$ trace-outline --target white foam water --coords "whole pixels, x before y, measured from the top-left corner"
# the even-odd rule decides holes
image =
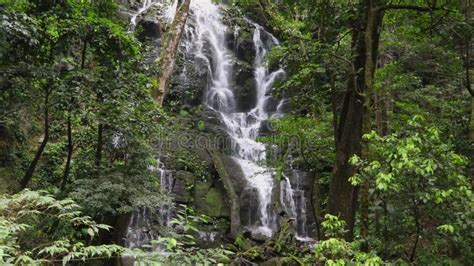
[[[188,29],[188,44],[195,47],[195,56],[203,60],[209,71],[209,82],[206,92],[204,101],[207,106],[219,113],[222,121],[233,142],[234,159],[241,167],[248,183],[258,194],[259,220],[254,222],[250,229],[255,233],[271,236],[273,231],[277,229],[277,221],[271,205],[273,187],[274,187],[273,169],[262,166],[261,163],[266,157],[265,145],[257,141],[262,125],[271,117],[265,109],[267,102],[271,96],[268,95],[276,78],[285,73],[282,69],[271,72],[264,63],[265,56],[271,47],[278,44],[277,40],[260,26],[250,22],[253,27],[253,41],[256,54],[254,61],[254,73],[256,88],[256,105],[248,112],[236,112],[237,102],[231,83],[232,66],[234,57],[226,45],[225,33],[227,29],[223,23],[219,7],[210,0],[194,0],[190,3],[196,26]],[[261,35],[263,31],[270,38],[270,42],[264,42]]]
[[[171,206],[164,206],[157,210],[153,211],[147,208],[140,209],[133,212],[127,227],[127,232],[125,238],[125,246],[129,248],[138,248],[150,243],[151,240],[155,240],[159,238],[159,235],[156,231],[151,221],[157,220],[160,226],[168,226],[171,219],[174,208],[172,204]],[[174,182],[174,178],[171,170],[166,169],[163,163],[158,162],[158,167],[152,167],[151,171],[156,172],[160,177],[160,186],[170,194],[171,194]],[[152,219],[157,216],[155,215],[158,214],[158,219]]]
[[[265,167],[263,163],[266,158],[266,146],[262,143],[257,141],[261,128],[273,117],[280,117],[284,114],[283,107],[288,101],[283,100],[278,103],[274,112],[268,112],[267,108],[271,101],[271,89],[276,79],[284,75],[284,69],[271,70],[267,67],[264,60],[269,50],[274,46],[279,45],[278,40],[258,24],[246,20],[253,28],[253,43],[255,51],[255,55],[253,64],[256,94],[256,104],[247,112],[239,112],[237,108],[238,102],[233,90],[232,83],[233,66],[235,62],[235,55],[227,48],[226,37],[227,28],[224,24],[219,5],[210,0],[192,0],[190,8],[190,22],[186,26],[184,38],[182,45],[186,58],[190,56],[202,62],[208,73],[208,82],[203,102],[206,106],[218,113],[225,128],[232,140],[233,159],[238,163],[241,168],[250,190],[256,192],[258,211],[257,219],[249,223],[249,229],[255,234],[260,234],[270,237],[278,228],[277,214],[272,205],[272,195],[276,182],[274,178],[275,171],[271,168]],[[304,239],[307,234],[305,209],[301,209],[304,205],[304,192],[297,187],[293,188],[288,177],[285,176],[285,181],[281,182],[280,200],[286,212],[297,220],[297,227],[298,237]],[[161,0],[144,0],[142,7],[131,18],[131,28],[135,28],[137,18],[154,5],[161,4]],[[173,176],[161,166],[161,183],[164,188],[168,188]],[[165,16],[169,19],[175,16],[177,7],[177,0],[165,11]],[[169,210],[162,209],[160,221],[169,221]],[[130,229],[130,236],[142,234],[134,230],[133,222],[137,220],[132,219]],[[138,237],[134,237],[137,246],[142,242]],[[233,36],[238,36],[240,30],[234,29]],[[186,67],[180,75],[185,75],[187,71]],[[137,213],[138,216],[146,216],[146,213]]]
[[[172,0],[172,2],[165,0],[142,0],[141,5],[137,11],[130,14],[130,20],[128,28],[129,32],[133,32],[136,27],[138,22],[137,20],[150,9],[155,6],[159,6],[164,9],[163,17],[169,22],[173,21],[177,11],[178,0]]]

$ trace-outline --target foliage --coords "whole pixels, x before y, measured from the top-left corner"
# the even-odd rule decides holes
[[[275,154],[280,156],[274,164],[285,162],[287,158],[285,156],[291,156],[295,159],[291,163],[300,168],[306,169],[310,171],[320,171],[334,160],[333,137],[330,119],[330,115],[326,113],[320,115],[317,119],[310,117],[302,117],[289,115],[282,118],[278,118],[271,121],[275,133],[269,136],[258,138],[262,142],[277,146],[280,150]]]
[[[351,179],[355,186],[366,180],[371,183],[374,189],[371,193],[372,211],[373,215],[379,215],[384,212],[388,212],[391,216],[384,218],[383,224],[385,231],[372,236],[384,238],[384,243],[376,242],[380,249],[386,252],[390,252],[391,256],[401,257],[400,251],[394,244],[410,240],[410,235],[417,231],[415,238],[430,239],[432,246],[420,247],[423,256],[430,256],[430,261],[436,261],[438,252],[455,247],[464,259],[469,259],[472,254],[470,246],[472,239],[468,232],[472,231],[472,221],[473,212],[472,208],[473,198],[469,182],[462,172],[467,163],[467,159],[454,151],[453,146],[436,127],[430,127],[425,124],[425,120],[421,116],[417,116],[408,122],[408,126],[404,131],[381,137],[374,132],[365,136],[371,147],[371,160],[362,160],[358,157],[352,157],[352,163],[359,167],[360,172]],[[403,225],[398,224],[397,220],[404,221]]]
[[[137,260],[137,265],[164,264],[180,265],[183,264],[189,265],[200,264],[204,265],[229,262],[229,257],[234,253],[222,247],[220,248],[203,249],[197,248],[195,238],[198,231],[198,225],[202,223],[210,223],[210,218],[203,215],[196,216],[193,210],[185,205],[181,205],[175,217],[169,223],[174,229],[168,237],[161,237],[157,240],[151,241],[151,245],[152,251],[144,251],[139,249],[135,249],[126,255],[133,257]]]
[[[351,157],[347,172],[358,171],[348,180],[356,186],[352,195],[334,193],[337,199],[359,200],[362,208],[356,208],[355,241],[344,239],[346,224],[336,216],[327,214],[317,227],[322,227],[326,238],[318,239],[313,249],[296,243],[288,224],[282,224],[278,235],[262,244],[240,234],[233,246],[202,250],[197,243],[197,229],[212,222],[186,207],[181,208],[171,223],[172,231],[142,250],[126,251],[142,264],[185,264],[248,263],[273,259],[280,263],[344,265],[378,265],[387,262],[398,264],[470,264],[473,260],[473,223],[472,168],[472,136],[474,131],[469,83],[472,78],[472,5],[466,1],[330,1],[267,1],[234,0],[226,18],[242,28],[238,42],[252,37],[247,17],[257,22],[277,36],[281,43],[269,53],[266,64],[271,68],[284,67],[287,78],[277,82],[270,92],[289,101],[289,115],[273,119],[274,131],[259,140],[269,145],[267,164],[277,170],[276,178],[280,179],[288,168],[312,171],[317,178],[312,193],[314,209],[319,214],[328,201],[330,176]],[[112,221],[139,208],[157,208],[171,201],[160,186],[155,144],[171,143],[170,159],[160,154],[176,170],[188,171],[205,182],[210,182],[210,164],[197,156],[195,136],[215,130],[210,117],[197,117],[203,107],[195,107],[201,91],[192,91],[186,83],[166,107],[176,114],[168,116],[156,107],[149,90],[157,84],[146,75],[157,71],[145,63],[142,55],[144,48],[127,29],[115,0],[70,0],[64,1],[0,0],[0,192],[20,191],[20,184],[54,193],[60,200],[43,191],[23,191],[0,199],[0,261],[4,263],[27,264],[54,263],[106,258],[124,253],[126,249],[113,245],[90,245],[100,231],[111,228],[93,221]],[[368,54],[366,39],[354,38],[357,32],[365,32],[369,2],[384,8],[384,17],[379,29],[380,39],[373,40],[377,58],[371,94],[358,95],[364,114],[348,122],[345,108],[353,95],[350,77],[358,76],[362,82],[371,83],[371,75],[360,75],[365,69],[354,69]],[[341,125],[360,122],[363,118],[367,128],[362,129],[366,134],[341,145]],[[351,145],[364,148],[358,156],[345,152]],[[364,216],[368,206],[368,229]],[[350,133],[360,128],[349,128]],[[369,200],[365,207],[365,195]]]
[[[317,260],[325,263],[325,265],[382,265],[383,263],[382,259],[373,253],[369,253],[361,252],[357,242],[348,242],[341,237],[345,232],[344,228],[345,222],[330,214],[325,214],[325,220],[321,223],[327,239],[316,244],[314,250],[314,255]],[[311,261],[312,257],[306,259]]]
[[[1,88],[4,93],[0,96],[2,117],[0,128],[7,135],[7,144],[3,145],[0,154],[4,159],[2,165],[8,167],[9,179],[23,179],[28,166],[32,164],[34,154],[39,152],[32,144],[38,141],[48,128],[49,134],[45,147],[34,170],[29,186],[56,192],[61,189],[62,196],[69,194],[81,204],[89,214],[95,216],[127,213],[140,206],[159,206],[166,198],[162,197],[156,173],[150,170],[157,163],[152,145],[158,138],[161,113],[154,104],[149,92],[152,82],[145,76],[139,44],[118,18],[115,1],[71,1],[3,1],[0,13],[2,17],[1,38],[2,47],[1,70]],[[48,127],[42,122],[49,118]]]
[[[0,200],[0,260],[2,264],[34,264],[60,262],[64,265],[71,261],[77,260],[84,261],[96,257],[111,257],[124,251],[124,248],[116,245],[102,245],[96,246],[88,244],[87,237],[91,240],[102,230],[109,230],[110,226],[96,223],[88,216],[83,216],[80,210],[80,206],[70,199],[57,200],[44,191],[35,191],[26,190],[10,196],[3,196]],[[69,239],[60,233],[65,231],[74,232]]]

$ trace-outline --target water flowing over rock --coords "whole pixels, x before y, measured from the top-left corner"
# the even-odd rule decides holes
[[[174,207],[172,206],[165,206],[157,210],[152,210],[145,208],[135,211],[132,215],[130,219],[127,232],[125,238],[125,246],[131,248],[136,248],[150,243],[151,240],[155,240],[159,238],[159,235],[155,227],[157,225],[164,226],[168,226],[171,218]],[[164,164],[160,162],[155,170],[160,177],[160,181],[161,187],[169,193],[171,193],[174,187],[175,179],[171,171],[164,168]]]
[[[173,176],[169,179],[162,177],[161,184],[173,195],[176,202],[191,205],[197,212],[221,219],[226,218],[234,235],[237,227],[250,232],[254,237],[260,239],[271,237],[280,227],[280,212],[284,211],[288,217],[295,219],[297,236],[302,240],[311,235],[312,228],[307,224],[314,221],[310,205],[311,177],[292,169],[281,181],[277,181],[275,169],[265,166],[267,158],[267,146],[256,139],[272,131],[270,120],[284,115],[288,110],[288,100],[275,98],[271,93],[276,80],[286,77],[283,69],[267,66],[265,59],[271,48],[279,45],[278,40],[261,26],[245,18],[239,20],[245,24],[246,38],[240,36],[242,29],[226,21],[223,14],[227,7],[216,4],[210,0],[192,0],[189,15],[181,42],[179,57],[171,86],[168,100],[177,101],[183,109],[202,104],[205,110],[195,113],[194,119],[205,122],[206,128],[202,131],[207,134],[222,137],[222,143],[212,147],[213,151],[195,147],[190,151],[204,161],[212,178],[206,181],[197,179],[185,169],[178,169],[171,156],[164,156],[163,160],[168,169],[173,169]],[[150,235],[147,224],[137,221],[144,219],[152,219],[142,212],[136,212],[132,218],[129,231],[132,238],[138,235],[145,239]],[[199,233],[210,242],[221,237],[214,232],[203,232]],[[161,209],[160,223],[169,220],[169,211]],[[221,165],[226,169],[213,169],[216,165]],[[142,230],[132,230],[138,226],[145,226]],[[168,149],[163,154],[176,152]],[[133,245],[143,244],[139,239]],[[208,153],[214,154],[211,161]]]
[[[208,83],[204,97],[204,102],[207,107],[220,114],[220,118],[232,140],[232,154],[234,159],[241,167],[248,186],[244,193],[250,198],[256,197],[254,201],[248,201],[248,205],[258,204],[248,208],[257,210],[257,215],[253,216],[247,209],[243,209],[243,215],[249,215],[246,226],[255,234],[261,234],[270,237],[274,231],[278,229],[276,213],[272,205],[272,194],[274,186],[274,170],[260,165],[266,158],[265,145],[256,140],[259,135],[262,124],[269,120],[276,109],[268,110],[267,105],[271,98],[270,93],[275,79],[284,75],[284,71],[280,69],[272,72],[265,66],[264,59],[267,53],[272,46],[278,45],[278,41],[271,34],[267,32],[259,25],[249,22],[253,28],[253,42],[255,53],[255,57],[253,61],[253,73],[255,82],[254,93],[255,97],[254,104],[248,112],[239,112],[238,107],[239,98],[233,87],[232,74],[235,63],[235,56],[227,45],[225,33],[229,31],[223,21],[219,7],[209,0],[198,0],[193,2],[191,7],[195,24],[194,28],[190,28],[186,44],[199,60],[203,61],[208,71]]]

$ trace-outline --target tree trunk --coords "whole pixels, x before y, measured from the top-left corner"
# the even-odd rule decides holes
[[[231,233],[232,237],[236,237],[239,232],[241,226],[240,213],[240,207],[239,198],[235,191],[234,186],[230,177],[226,170],[219,154],[217,151],[208,151],[209,155],[210,154],[217,172],[222,180],[226,191],[229,197],[231,205]]]
[[[101,163],[102,159],[103,141],[103,126],[100,122],[98,126],[97,143],[95,161],[97,171],[100,171]]]
[[[348,179],[354,175],[356,170],[354,166],[349,163],[349,159],[354,155],[358,155],[364,158],[368,157],[368,147],[362,143],[362,135],[371,130],[370,107],[370,99],[373,89],[373,81],[378,49],[380,30],[383,19],[384,10],[380,8],[371,0],[366,0],[361,8],[365,15],[361,24],[353,27],[352,44],[354,54],[352,63],[354,71],[352,71],[346,92],[339,122],[338,131],[338,138],[339,142],[336,154],[336,160],[334,170],[329,189],[329,195],[327,209],[328,213],[338,216],[347,223],[348,232],[346,235],[346,240],[352,240],[358,196],[358,188],[351,185]],[[363,197],[367,197],[365,189],[364,192]]]
[[[470,152],[469,150],[470,155],[470,159],[468,175],[471,180],[471,184],[474,185],[474,125],[474,92],[472,88],[471,78],[471,40],[467,39],[465,43],[466,48],[465,49],[464,61],[465,68],[466,88],[470,95],[471,105],[471,109],[469,129],[469,134]],[[471,19],[470,15],[471,11],[471,6],[470,1],[467,1],[465,8],[465,22],[470,25]]]
[[[469,133],[470,152],[469,150],[470,155],[469,172],[469,174],[468,172],[471,181],[471,185],[473,185],[474,186],[474,139],[474,96],[470,96],[470,116]]]
[[[333,124],[334,136],[335,150],[337,150],[338,146],[338,142],[339,142],[337,133],[338,129],[337,105],[337,98],[336,83],[336,79],[335,74],[333,69],[331,68],[328,73],[329,79],[330,79],[331,93],[331,109],[333,116]]]
[[[69,107],[67,119],[67,139],[68,143],[67,150],[68,151],[66,163],[65,168],[63,173],[63,177],[61,186],[61,190],[64,190],[68,180],[72,158],[73,151],[74,149],[72,137],[72,119],[71,115],[72,111],[70,107]],[[83,43],[81,53],[81,62],[80,67],[82,71],[83,69],[84,71],[87,52],[88,36],[86,36],[83,41]],[[74,98],[72,94],[70,97],[70,103],[68,104],[72,104]]]
[[[21,184],[22,188],[26,188],[28,184],[31,180],[35,169],[44,150],[48,142],[49,138],[49,91],[45,91],[44,106],[44,137],[36,153],[34,158],[30,164],[22,180],[21,179]]]
[[[65,168],[63,173],[63,177],[61,186],[61,190],[64,190],[68,181],[68,179],[72,157],[73,150],[72,131],[72,126],[71,115],[69,112],[67,119],[67,138],[68,142],[67,149],[68,153],[67,154],[67,158]]]
[[[417,201],[416,200],[414,195],[412,201],[413,207],[413,217],[415,222],[416,232],[416,236],[409,259],[410,262],[414,262],[416,256],[416,252],[420,237],[421,237],[421,226],[419,218],[420,217],[418,207]],[[415,196],[415,192],[413,192],[413,196],[414,194]]]
[[[185,0],[178,9],[177,13],[168,33],[164,39],[160,59],[160,72],[158,88],[154,88],[152,91],[152,96],[161,107],[168,91],[168,86],[169,80],[173,74],[174,66],[178,49],[182,34],[184,30],[187,19],[189,13],[189,9],[191,0]]]

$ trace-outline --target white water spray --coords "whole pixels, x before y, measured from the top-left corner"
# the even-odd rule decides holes
[[[225,37],[226,27],[222,22],[219,7],[210,0],[193,0],[191,6],[196,25],[189,35],[195,37],[187,41],[196,47],[195,55],[204,61],[209,71],[209,82],[205,97],[205,105],[219,113],[233,142],[234,159],[241,167],[248,183],[258,194],[259,220],[254,222],[250,229],[255,233],[271,236],[273,231],[277,229],[277,224],[275,215],[271,205],[273,186],[274,188],[273,170],[262,166],[261,163],[266,157],[265,145],[256,141],[263,123],[269,119],[270,115],[265,109],[269,92],[276,78],[285,73],[280,69],[271,73],[263,63],[266,55],[271,46],[279,44],[277,40],[260,26],[253,23],[254,29],[253,41],[256,52],[254,63],[254,75],[256,83],[256,105],[250,112],[236,112],[236,98],[231,86],[231,76],[233,61],[233,54],[227,49]],[[270,43],[264,43],[261,36],[262,32],[271,37]]]
[[[177,10],[178,0],[173,0],[171,2],[164,0],[142,0],[141,6],[135,13],[131,13],[130,22],[128,28],[129,32],[133,32],[136,27],[138,22],[137,19],[144,14],[153,7],[158,6],[164,9],[163,16],[168,22],[168,23],[172,22],[176,14]]]
[[[155,240],[159,238],[159,234],[155,230],[151,221],[154,221],[153,217],[158,213],[159,215],[157,221],[160,226],[168,226],[171,219],[174,208],[172,204],[171,206],[162,206],[159,210],[155,211],[145,208],[135,211],[132,215],[129,222],[125,239],[125,246],[129,248],[137,248],[150,243],[151,240]],[[171,171],[165,168],[164,164],[158,161],[158,167],[152,167],[150,170],[157,173],[160,177],[160,186],[170,194],[171,194],[174,184],[174,177]]]

